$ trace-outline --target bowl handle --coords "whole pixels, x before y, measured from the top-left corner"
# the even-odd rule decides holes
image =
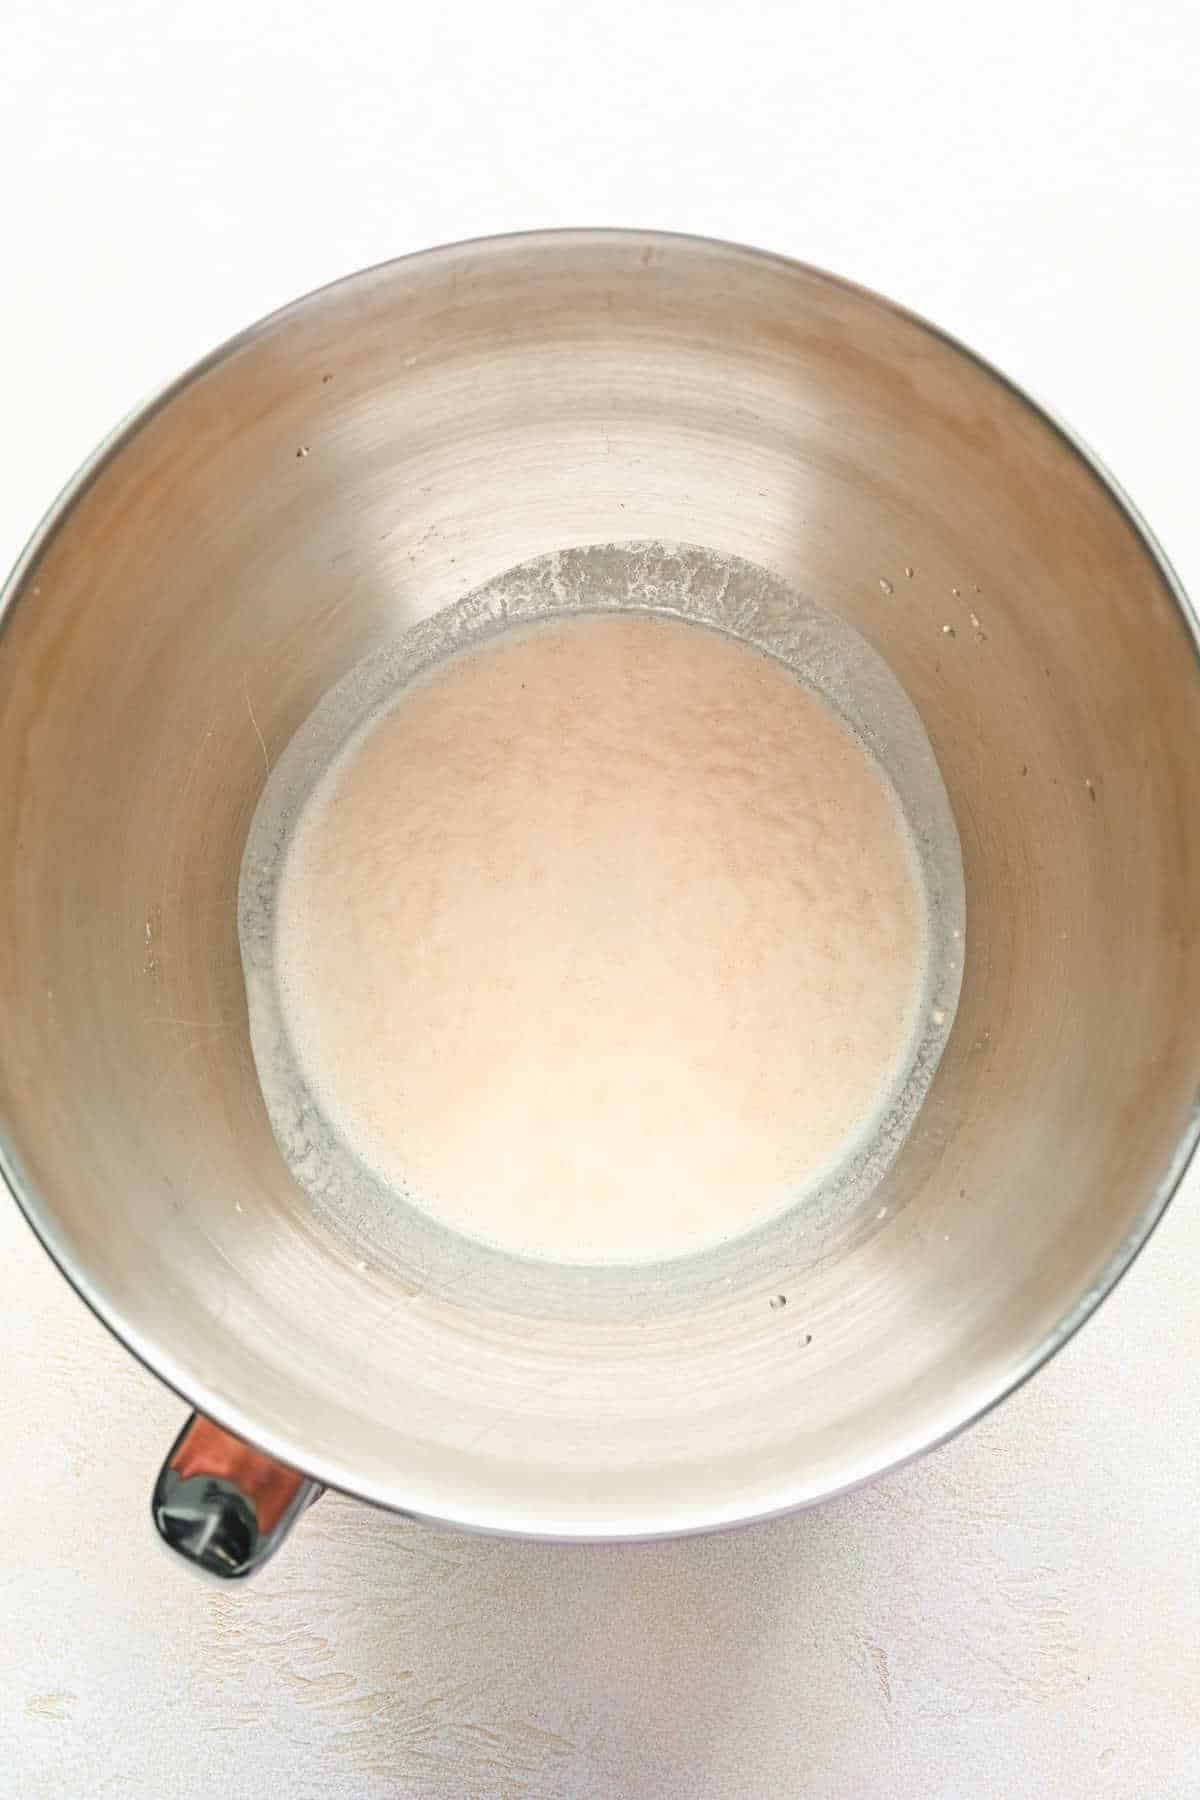
[[[320,1484],[260,1453],[198,1413],[193,1413],[174,1443],[155,1484],[151,1507],[156,1527],[167,1545],[194,1565],[225,1579],[236,1579],[255,1572],[273,1554],[301,1513],[323,1492]]]

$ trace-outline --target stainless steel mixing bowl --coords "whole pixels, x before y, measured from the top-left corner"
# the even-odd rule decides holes
[[[1166,1204],[1196,1140],[1200,1061],[1200,711],[1196,627],[1170,570],[1127,502],[1068,434],[982,361],[911,315],[823,273],[745,249],[662,235],[584,231],[457,245],[357,275],[275,314],[216,353],[121,426],[54,507],[6,589],[0,645],[0,1125],[4,1173],[37,1233],[79,1292],[138,1357],[209,1417],[312,1479],[285,1481],[211,1431],[174,1459],[176,1482],[244,1473],[250,1526],[266,1539],[322,1481],[386,1506],[476,1527],[567,1537],[671,1533],[741,1521],[835,1494],[944,1439],[1012,1389],[1069,1337],[1128,1266]],[[655,537],[748,557],[846,616],[890,664],[921,712],[955,811],[964,858],[969,954],[954,1034],[919,1122],[859,1226],[815,1254],[676,1305],[670,1288],[634,1316],[532,1317],[373,1267],[350,1236],[317,1219],[275,1149],[250,1055],[235,919],[239,856],[266,771],[324,691],[369,650],[512,564],[563,546]]]

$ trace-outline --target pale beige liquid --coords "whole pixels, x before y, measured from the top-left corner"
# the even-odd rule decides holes
[[[358,733],[315,788],[289,844],[275,922],[276,969],[289,1036],[307,1085],[345,1143],[384,1182],[451,1227],[522,1255],[571,1261],[630,1261],[677,1255],[733,1237],[773,1214],[864,1139],[905,1074],[917,1031],[925,967],[926,917],[916,856],[892,790],[878,766],[823,701],[779,663],[719,633],[673,619],[627,612],[573,617],[508,632],[433,667]]]

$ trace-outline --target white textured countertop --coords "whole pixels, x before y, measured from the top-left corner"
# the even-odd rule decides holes
[[[969,1435],[871,1489],[821,1509],[721,1537],[650,1546],[546,1547],[441,1534],[327,1495],[259,1578],[222,1592],[160,1552],[148,1521],[148,1485],[184,1409],[112,1342],[59,1278],[12,1207],[0,1211],[6,1306],[0,1318],[0,1430],[6,1478],[0,1520],[0,1792],[27,1799],[250,1795],[546,1800],[766,1800],[911,1795],[924,1800],[1193,1796],[1200,1792],[1200,1356],[1200,1185],[1194,1176],[1125,1284],[1056,1362]]]
[[[114,1343],[68,1290],[11,1206],[0,1206],[0,1797],[207,1800],[210,1795],[437,1800],[988,1800],[992,1796],[1192,1800],[1200,1785],[1200,1183],[1195,1172],[1119,1293],[1047,1371],[964,1439],[859,1495],[811,1513],[719,1538],[648,1547],[553,1548],[444,1536],[327,1496],[260,1579],[227,1593],[192,1580],[159,1550],[148,1519],[149,1485],[184,1409]],[[672,226],[755,241],[840,270],[930,314],[1047,398],[1090,440],[1140,504],[1194,593],[1200,588],[1195,432],[1200,396],[1195,326],[1200,279],[1200,29],[1193,6],[1161,0],[1143,37],[1117,0],[1098,0],[1082,25],[1065,0],[1012,0],[1003,19],[938,2],[891,9],[854,0],[819,22],[785,3],[552,6],[545,0],[421,12],[349,0],[297,9],[269,0],[219,0],[180,10],[149,0],[14,0],[0,122],[4,431],[0,435],[0,562],[7,563],[69,470],[137,396],[262,311],[344,270],[437,240],[522,226],[597,222]]]

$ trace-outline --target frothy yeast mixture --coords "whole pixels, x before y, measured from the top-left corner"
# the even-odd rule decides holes
[[[319,778],[290,837],[272,921],[276,982],[292,1051],[306,1087],[341,1140],[378,1179],[449,1227],[525,1257],[612,1264],[676,1256],[735,1237],[780,1210],[864,1141],[903,1081],[920,1025],[928,929],[918,858],[885,772],[820,696],[775,659],[720,632],[670,616],[627,611],[570,615],[503,631],[434,665],[375,710]]]

